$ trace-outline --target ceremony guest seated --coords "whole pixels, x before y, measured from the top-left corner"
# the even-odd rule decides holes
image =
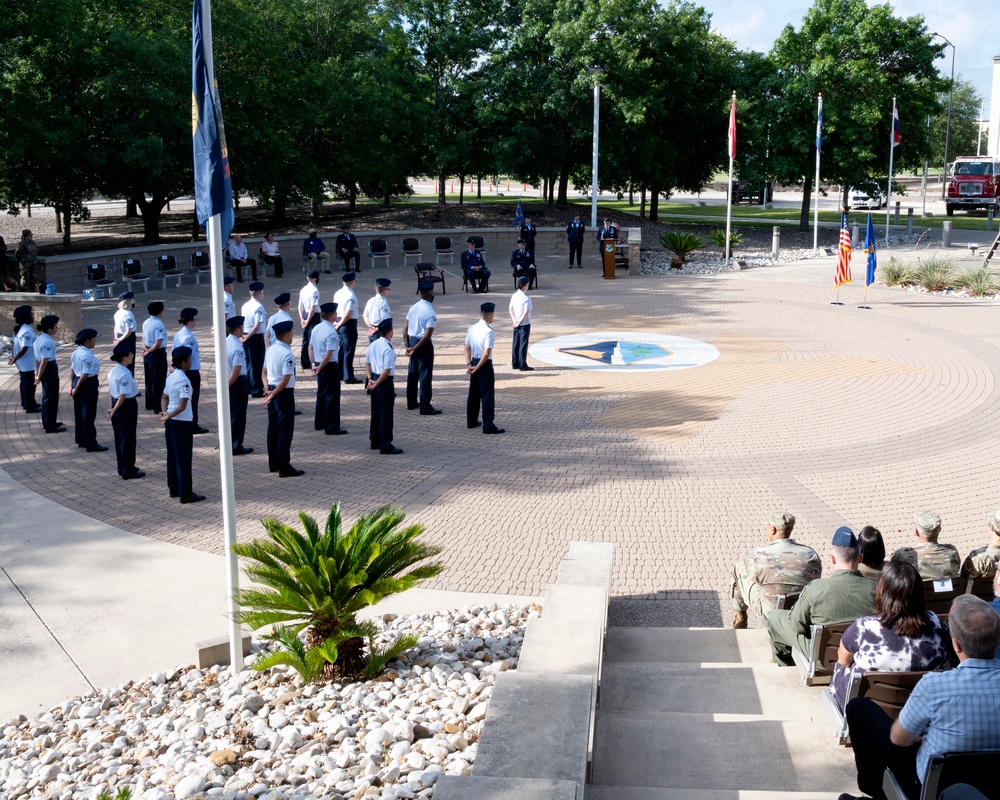
[[[318,236],[318,232],[314,230],[309,232],[307,239],[304,242],[302,247],[304,256],[311,266],[318,261],[322,267],[325,273],[330,273],[329,264],[330,255],[326,251],[325,243]]]
[[[273,234],[268,233],[260,246],[260,253],[262,261],[267,264],[273,265],[275,272],[275,278],[279,278],[283,277],[283,260],[280,254],[280,248],[278,243],[274,241]]]
[[[830,577],[815,580],[805,586],[795,606],[790,610],[775,610],[766,618],[775,664],[792,666],[791,648],[796,647],[805,654],[810,650],[810,626],[852,621],[872,613],[875,606],[876,582],[861,575],[857,568],[859,561],[859,548],[857,538],[851,529],[845,526],[837,529],[832,539],[830,559],[834,571]]]
[[[918,798],[929,758],[932,754],[1000,749],[1000,662],[994,657],[1000,645],[1000,616],[986,603],[972,595],[960,595],[953,600],[948,619],[951,642],[960,663],[955,670],[928,673],[918,682],[895,722],[869,698],[855,698],[847,705],[846,714],[857,770],[858,788],[867,795],[880,800],[885,798],[882,786],[885,769],[889,768],[909,798]],[[839,800],[858,800],[852,795],[842,794]]]
[[[935,670],[946,665],[949,658],[948,631],[935,613],[927,611],[922,581],[915,567],[904,562],[895,561],[886,563],[877,586],[874,614],[857,619],[844,633],[839,648],[837,664],[832,677],[831,688],[839,706],[844,707],[848,685],[853,674],[870,670],[899,672]]]
[[[467,242],[467,250],[462,253],[461,260],[461,266],[466,279],[473,287],[473,293],[488,292],[489,277],[491,273],[487,268],[482,253],[475,249],[474,240],[470,238]]]
[[[764,617],[774,611],[778,596],[799,591],[811,581],[820,577],[822,570],[820,557],[812,548],[797,543],[790,538],[796,519],[791,513],[772,513],[767,528],[768,544],[758,547],[734,566],[731,593],[734,611],[732,627],[738,629],[747,628],[747,611],[751,608]]]
[[[336,243],[336,250],[338,255],[344,262],[344,271],[351,271],[351,261],[354,260],[354,271],[361,271],[360,259],[361,255],[358,241],[348,224],[344,224],[341,228],[342,232],[337,238]]]
[[[249,258],[247,249],[240,234],[235,234],[232,241],[228,247],[228,251],[230,262],[235,269],[238,282],[243,282],[243,267],[250,266],[253,281],[257,279],[257,267],[256,260]]]
[[[914,535],[918,543],[912,546],[900,548],[892,555],[892,560],[903,560],[914,565],[918,570],[924,580],[939,580],[958,577],[960,573],[961,557],[954,545],[938,543],[942,524],[941,517],[934,512],[921,512],[916,515]]]
[[[879,530],[871,526],[865,526],[858,534],[860,554],[859,570],[864,577],[878,580],[885,562],[885,545]]]
[[[989,577],[995,574],[1000,563],[1000,509],[990,513],[987,518],[991,539],[989,545],[972,550],[963,563],[961,570],[961,575],[968,578]]]
[[[527,249],[527,242],[523,239],[518,239],[517,244],[517,249],[513,251],[510,261],[514,274],[515,279],[525,276],[529,278],[529,289],[534,289],[537,278],[537,270],[534,261],[534,254]]]

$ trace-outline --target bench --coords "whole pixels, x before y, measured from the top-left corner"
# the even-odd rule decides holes
[[[856,672],[851,675],[845,698],[845,705],[857,697],[866,697],[876,703],[893,720],[897,719],[902,708],[916,684],[927,673],[923,671],[898,672],[870,671],[862,673]],[[846,718],[835,697],[831,686],[823,690],[823,701],[829,717],[834,727],[839,744],[844,745],[851,743]]]
[[[441,293],[446,294],[444,271],[433,264],[426,262],[415,264],[414,269],[417,277],[418,287],[421,282],[429,281],[433,283],[440,283],[442,288]]]
[[[791,648],[793,661],[799,669],[807,686],[828,684],[832,676],[834,666],[837,662],[839,645],[844,632],[854,621],[831,623],[823,625],[815,624],[811,626],[810,637],[810,653],[804,654],[796,647]]]
[[[962,752],[931,755],[923,779],[920,800],[937,800],[943,791],[954,784],[967,784],[984,794],[988,800],[1000,800],[1000,783],[997,779],[997,766],[1000,762],[1000,750],[974,752]],[[883,790],[888,800],[909,800],[890,769],[886,769],[883,781]]]

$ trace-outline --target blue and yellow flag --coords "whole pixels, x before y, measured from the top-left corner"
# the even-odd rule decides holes
[[[868,215],[866,236],[864,244],[864,250],[868,254],[867,263],[866,288],[875,282],[875,274],[877,265],[876,260],[876,249],[875,234],[871,214],[869,211]]]
[[[524,221],[524,216],[522,204],[521,200],[519,199],[516,209],[515,213],[514,222],[514,228],[518,228]]]
[[[194,0],[192,22],[192,104],[193,158],[195,185],[196,213],[200,224],[205,225],[210,217],[220,214],[223,246],[228,239],[234,224],[233,196],[229,162],[225,140],[221,106],[211,50],[211,19],[203,19],[203,14],[211,14],[206,1]]]

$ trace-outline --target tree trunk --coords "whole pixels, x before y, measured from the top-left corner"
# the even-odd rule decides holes
[[[356,210],[357,194],[357,184],[352,182],[350,186],[349,193],[349,212],[353,214]]]
[[[555,179],[554,177],[548,180],[548,194],[547,201],[550,206],[554,203],[555,185]]]
[[[319,225],[321,206],[321,200],[314,198],[311,204],[311,225],[314,229],[318,229]]]
[[[646,188],[644,185],[641,189],[640,214],[640,219],[646,219]]]
[[[274,206],[272,218],[274,224],[279,225],[283,224],[287,218],[287,195],[282,192],[276,194],[274,200]]]
[[[459,205],[464,204],[464,174],[459,173],[460,182],[459,201]]]
[[[125,217],[128,219],[133,219],[137,217],[138,213],[136,203],[132,197],[126,197],[126,208]]]
[[[142,211],[143,231],[143,244],[157,244],[160,240],[159,227],[163,205],[159,202],[157,202],[154,195],[154,201],[143,205]]]
[[[812,176],[806,176],[803,186],[803,196],[800,214],[799,231],[809,231],[810,204],[812,189]]]
[[[384,199],[383,205],[386,207],[390,207],[391,203],[391,193],[387,190],[385,194]]]
[[[438,205],[446,205],[446,181],[447,177],[445,174],[444,166],[440,164],[438,166]]]
[[[55,214],[56,230],[57,233],[62,233],[63,229],[62,222],[62,217],[61,212],[58,207],[54,207]]]
[[[629,206],[634,205],[634,185],[631,180],[629,183]]]
[[[68,197],[65,201],[62,213],[63,219],[63,252],[68,253],[72,252],[71,233],[71,205]]]
[[[480,174],[477,178],[477,199],[481,200],[482,194],[481,188],[482,186],[482,178]]]
[[[542,189],[541,198],[543,202],[547,199],[548,193],[548,179],[544,177],[542,184]]]
[[[659,191],[657,186],[651,186],[650,189],[649,216],[649,221],[654,222],[658,222],[658,203]]]
[[[841,187],[841,208],[844,209],[849,208],[849,188],[846,184]]]
[[[568,208],[568,191],[569,169],[565,164],[561,171],[559,178],[557,204],[559,208]]]

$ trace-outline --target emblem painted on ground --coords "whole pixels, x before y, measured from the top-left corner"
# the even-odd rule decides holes
[[[533,344],[529,351],[534,358],[549,364],[579,369],[630,372],[679,370],[705,365],[719,357],[719,350],[704,342],[670,335],[617,332],[593,332],[550,338]]]

